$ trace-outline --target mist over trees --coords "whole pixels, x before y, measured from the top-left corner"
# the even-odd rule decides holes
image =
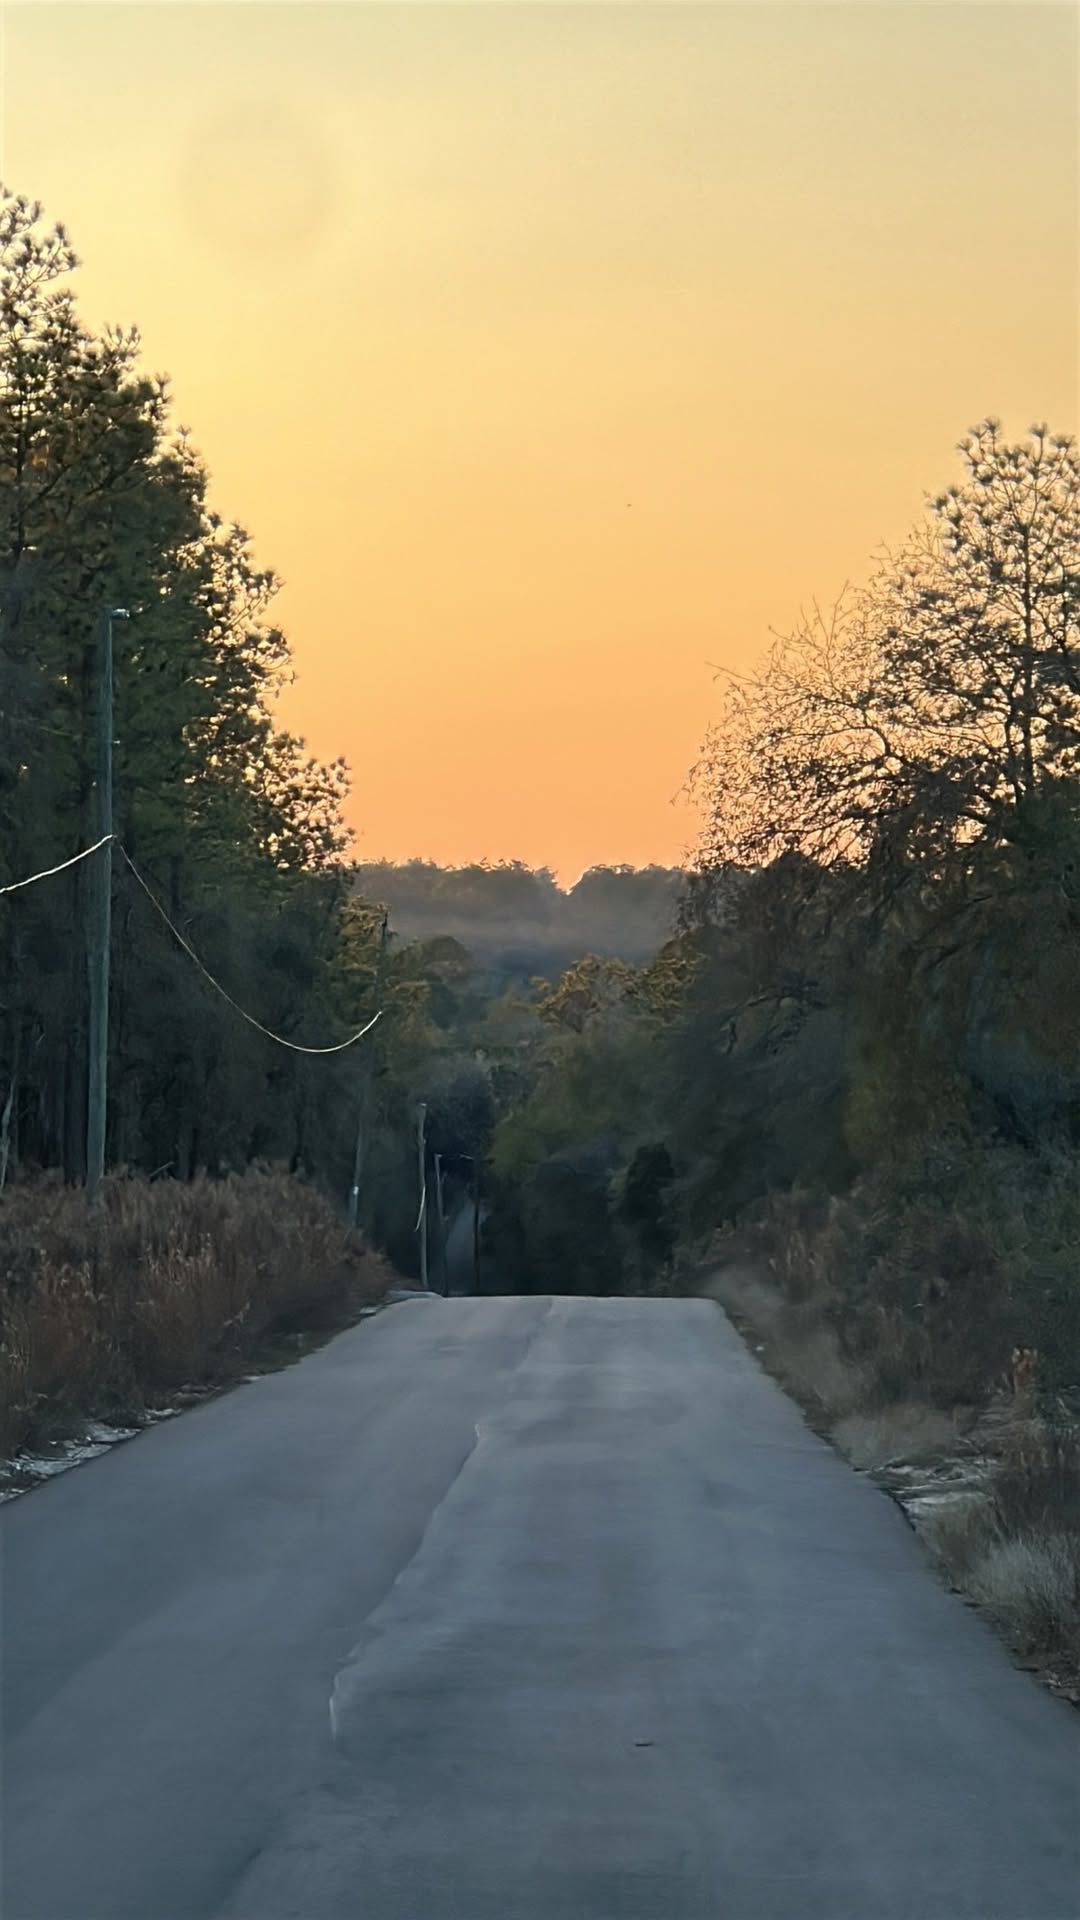
[[[649,959],[670,932],[685,880],[681,870],[660,867],[600,866],[588,870],[570,888],[561,888],[549,869],[530,869],[521,862],[477,863],[449,869],[418,859],[406,863],[379,862],[358,865],[355,876],[360,891],[387,903],[395,929],[406,939],[427,939],[441,932],[457,938],[491,974],[507,978],[560,972],[585,952],[639,962]]]

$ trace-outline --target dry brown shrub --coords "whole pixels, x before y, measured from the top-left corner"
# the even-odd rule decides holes
[[[787,1298],[775,1276],[768,1279],[748,1265],[734,1262],[713,1272],[705,1291],[723,1305],[743,1331],[753,1336],[765,1363],[807,1411],[832,1421],[865,1404],[868,1389],[864,1372],[842,1353],[834,1331],[823,1319],[814,1301],[794,1302]]]
[[[31,1380],[34,1392],[43,1396],[78,1395],[90,1387],[99,1372],[104,1335],[89,1262],[49,1266],[40,1276],[25,1304]]]
[[[1080,1542],[1080,1427],[1068,1422],[1035,1419],[1013,1423],[1005,1429],[1001,1458],[994,1478],[994,1502],[996,1518],[1001,1530],[1013,1533],[1072,1531]]]
[[[226,1380],[267,1338],[284,1330],[328,1329],[383,1295],[394,1277],[387,1264],[344,1228],[324,1196],[287,1173],[255,1169],[219,1181],[200,1176],[188,1185],[115,1174],[104,1183],[99,1210],[90,1216],[82,1193],[48,1182],[12,1188],[0,1200],[0,1443],[6,1452],[29,1444],[64,1412],[103,1413],[182,1384]]]
[[[33,1399],[30,1383],[30,1351],[25,1312],[17,1307],[5,1313],[3,1329],[0,1335],[0,1452],[7,1456],[24,1443],[33,1408]]]
[[[1035,1657],[1066,1679],[1080,1680],[1080,1438],[1075,1429],[1032,1420],[1007,1431],[986,1492],[924,1516],[919,1527],[953,1583],[975,1599],[1017,1650]]]
[[[853,1413],[838,1421],[832,1436],[837,1448],[861,1471],[875,1471],[895,1463],[917,1464],[930,1463],[954,1456],[961,1442],[961,1433],[953,1417],[920,1402],[905,1401],[884,1406],[875,1410]]]

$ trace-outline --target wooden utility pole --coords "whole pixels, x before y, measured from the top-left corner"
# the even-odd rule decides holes
[[[434,1159],[436,1186],[436,1210],[438,1225],[439,1259],[442,1282],[442,1291],[445,1298],[449,1295],[449,1280],[447,1256],[447,1237],[446,1218],[444,1208],[442,1169],[442,1155],[436,1152]]]
[[[93,857],[88,938],[89,1003],[89,1069],[86,1165],[87,1194],[92,1205],[97,1199],[104,1170],[106,1134],[110,952],[111,938],[112,846],[111,836]],[[113,620],[129,618],[125,609],[110,607],[102,611],[98,639],[97,704],[96,837],[113,835]]]
[[[16,1090],[18,1069],[18,1044],[19,1030],[17,1026],[16,1031],[16,1053],[12,1066],[8,1089],[0,1122],[0,1192],[3,1191],[6,1181],[10,1150],[12,1117]]]
[[[420,1270],[421,1286],[426,1290],[428,1286],[427,1211],[426,1152],[425,1128],[427,1105],[421,1101],[418,1106],[418,1166],[420,1199],[419,1203],[418,1226],[420,1253]]]
[[[348,1208],[348,1222],[351,1229],[357,1227],[360,1187],[365,1151],[367,1122],[372,1078],[372,1047],[374,1042],[363,1050],[362,1058],[352,1182],[350,1189]],[[374,998],[377,1008],[380,994],[384,959],[388,938],[388,915],[384,913],[381,924],[374,979]]]
[[[473,1253],[474,1275],[474,1293],[478,1294],[480,1290],[480,1168],[478,1159],[474,1159],[473,1194]]]

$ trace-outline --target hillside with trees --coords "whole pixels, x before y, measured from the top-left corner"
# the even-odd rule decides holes
[[[522,863],[476,863],[450,869],[419,859],[405,863],[377,862],[357,866],[356,882],[361,894],[385,902],[394,928],[407,941],[449,935],[466,947],[493,980],[508,982],[561,973],[585,952],[637,963],[650,959],[671,933],[686,877],[680,870],[660,867],[600,866],[589,869],[569,888],[561,888],[550,869],[530,869]]]

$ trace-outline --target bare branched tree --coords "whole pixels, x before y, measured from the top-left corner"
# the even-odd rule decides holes
[[[926,520],[899,554],[888,556],[867,588],[844,596],[828,615],[815,607],[792,634],[778,640],[760,672],[730,677],[722,717],[708,736],[693,779],[708,814],[699,855],[704,873],[763,867],[784,854],[802,854],[820,868],[863,866],[885,842],[930,868],[958,845],[999,833],[1003,814],[1080,768],[1080,464],[1074,442],[1038,426],[1017,446],[1003,442],[997,423],[988,419],[961,444],[966,479],[930,503]]]

